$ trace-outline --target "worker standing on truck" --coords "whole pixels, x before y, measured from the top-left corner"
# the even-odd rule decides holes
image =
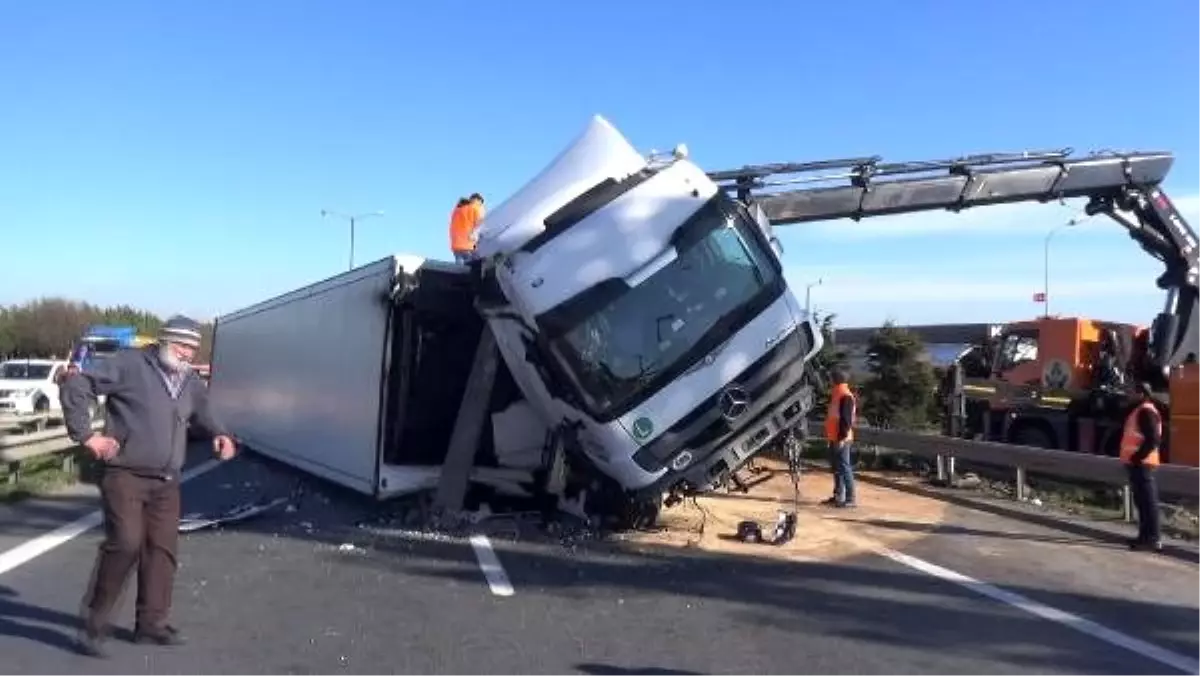
[[[191,319],[175,315],[160,328],[157,345],[118,351],[94,364],[90,370],[69,375],[61,389],[62,408],[69,437],[87,448],[104,466],[100,486],[105,535],[85,598],[79,648],[84,655],[103,657],[102,643],[107,636],[109,617],[135,564],[138,576],[134,640],[171,646],[183,641],[179,631],[167,623],[177,562],[176,555],[180,509],[180,481],[187,441],[187,422],[195,422],[213,436],[213,450],[223,461],[233,457],[237,446],[209,409],[208,391],[189,366],[201,342],[200,325]],[[88,408],[100,394],[106,396],[106,427],[101,433],[92,429]]]
[[[1120,461],[1126,466],[1132,498],[1138,514],[1138,536],[1128,542],[1130,549],[1160,551],[1162,547],[1157,487],[1155,477],[1155,471],[1160,462],[1159,452],[1162,436],[1162,417],[1154,402],[1152,391],[1148,383],[1140,382],[1134,406],[1125,419],[1119,450]]]
[[[474,219],[473,226],[476,230],[483,220],[486,213],[483,196],[476,192],[471,195],[468,199],[474,211]]]
[[[825,436],[829,446],[830,459],[834,480],[833,496],[824,503],[841,508],[855,507],[855,483],[852,460],[853,428],[856,421],[856,398],[850,389],[845,372],[840,369],[835,369],[832,374],[833,386],[830,395],[825,422]]]
[[[455,261],[459,263],[466,263],[472,259],[477,237],[476,230],[484,215],[484,199],[479,193],[474,193],[468,198],[460,198],[451,214],[450,227],[450,242]]]

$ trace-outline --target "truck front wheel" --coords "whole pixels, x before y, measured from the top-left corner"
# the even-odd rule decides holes
[[[623,490],[613,482],[606,479],[593,483],[586,500],[585,510],[601,523],[603,528],[617,531],[642,530],[651,528],[656,525],[662,506],[661,496],[651,497],[631,494]]]
[[[640,499],[627,496],[622,499],[612,503],[613,510],[601,515],[608,527],[616,531],[647,530],[655,527],[662,505],[662,500]]]

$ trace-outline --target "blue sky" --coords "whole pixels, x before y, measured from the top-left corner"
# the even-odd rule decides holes
[[[537,171],[599,112],[644,150],[687,142],[695,159],[709,170],[759,163],[877,154],[889,159],[933,159],[975,152],[1061,147],[1171,150],[1178,158],[1168,186],[1195,228],[1198,213],[1197,4],[1194,0],[1146,0],[1135,14],[1099,10],[1096,1],[957,3],[934,0],[852,3],[777,2],[739,11],[729,2],[439,3],[216,0],[194,3],[25,1],[0,4],[0,161],[1,303],[54,294],[211,317],[346,269],[348,228],[320,216],[321,209],[386,213],[359,226],[355,258],[361,263],[397,251],[447,258],[447,215],[457,196],[479,190],[495,205]],[[930,214],[782,229],[790,280],[799,286],[821,277],[813,305],[840,314],[843,325],[1010,320],[1037,314],[1045,233],[1073,215],[1063,206],[984,209],[969,215]],[[1159,271],[1114,222],[1098,220],[1054,235],[1051,260],[1052,311],[1148,323],[1162,300],[1152,281]]]

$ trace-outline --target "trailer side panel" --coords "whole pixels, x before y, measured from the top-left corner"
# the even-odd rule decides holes
[[[381,380],[385,372],[390,308],[388,298],[396,262],[390,257],[217,319],[210,385],[214,406],[234,434],[256,451],[358,491],[375,495],[378,480]]]

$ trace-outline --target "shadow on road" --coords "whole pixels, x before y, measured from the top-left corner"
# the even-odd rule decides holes
[[[931,534],[960,535],[1056,544],[1079,545],[1114,551],[1123,551],[1123,547],[1082,537],[1054,536],[1026,533],[1017,533],[987,530],[947,524],[932,524],[880,519],[835,518],[835,520],[850,524],[857,524],[900,531]]]
[[[742,624],[763,629],[785,627],[946,655],[956,654],[1006,664],[1021,665],[1037,672],[1129,673],[1128,662],[1115,666],[1104,644],[1013,609],[978,597],[954,585],[926,575],[888,569],[862,556],[834,563],[799,562],[789,563],[677,550],[622,552],[617,556],[590,557],[576,553],[520,549],[501,554],[515,587],[572,599],[598,595],[631,598],[689,598],[721,602],[707,611],[718,615],[705,621],[714,633],[732,631],[731,624]],[[1085,597],[1010,586],[1015,593],[1046,598],[1055,608],[1103,603],[1115,614],[1134,618],[1140,637],[1169,645],[1188,635],[1195,637],[1198,623],[1195,609]],[[478,575],[435,565],[410,567],[407,571],[465,582]],[[389,566],[388,555],[374,559],[356,559],[351,565]],[[377,552],[392,553],[388,544],[375,542]],[[665,611],[660,623],[665,626],[673,620]],[[1195,653],[1194,643],[1190,649],[1179,648],[1184,654]]]
[[[1074,535],[1091,542],[1102,543],[1123,547],[1126,541],[1133,533],[1133,526],[1115,530],[1083,521],[1030,510],[1019,503],[965,493],[960,493],[955,489],[941,488],[912,484],[864,474],[859,480],[867,483],[931,499],[937,499],[961,507],[1032,524]],[[1168,541],[1164,549],[1164,554],[1188,563],[1200,563],[1200,552],[1191,546],[1180,546]]]
[[[787,562],[671,548],[631,547],[618,542],[582,541],[543,532],[534,521],[510,527],[511,544],[495,534],[505,528],[492,523],[493,541],[519,595],[529,593],[561,597],[569,601],[602,598],[661,599],[664,609],[683,600],[709,600],[709,610],[688,618],[715,635],[729,631],[729,622],[766,629],[780,627],[943,654],[950,652],[1040,671],[1127,672],[1153,662],[1122,652],[1133,661],[1112,665],[1113,650],[1100,642],[996,602],[985,600],[950,583],[864,555],[835,562]],[[366,549],[368,556],[339,556],[344,565],[367,567],[382,575],[402,567],[405,574],[468,584],[482,584],[478,569],[445,565],[444,549],[414,546],[413,532],[395,524],[392,536],[362,529],[364,518],[376,523],[403,518],[394,506],[380,506],[342,490],[306,478],[274,462],[249,455],[237,471],[259,495],[302,495],[291,512],[278,511],[229,527],[233,530],[312,541],[330,552],[347,543]],[[1184,654],[1195,654],[1200,619],[1195,608],[1013,586],[1006,589],[1081,615],[1102,607],[1106,618],[1126,618],[1120,628]],[[660,618],[646,618],[646,627],[679,621],[665,609]],[[186,546],[200,546],[199,533]],[[579,666],[603,670],[606,665],[588,664]],[[886,521],[875,525],[909,527]],[[629,672],[647,673],[641,666]],[[626,673],[618,670],[586,673]],[[979,638],[964,643],[965,635]]]
[[[23,603],[16,599],[17,593],[8,587],[0,586],[0,636],[18,637],[68,651],[74,650],[74,633],[82,626],[78,617],[65,613]]]
[[[41,535],[96,509],[98,505],[95,490],[84,486],[67,488],[68,492],[43,496],[29,496],[16,501],[0,504],[0,538],[30,538]],[[0,551],[7,548],[0,544]]]

